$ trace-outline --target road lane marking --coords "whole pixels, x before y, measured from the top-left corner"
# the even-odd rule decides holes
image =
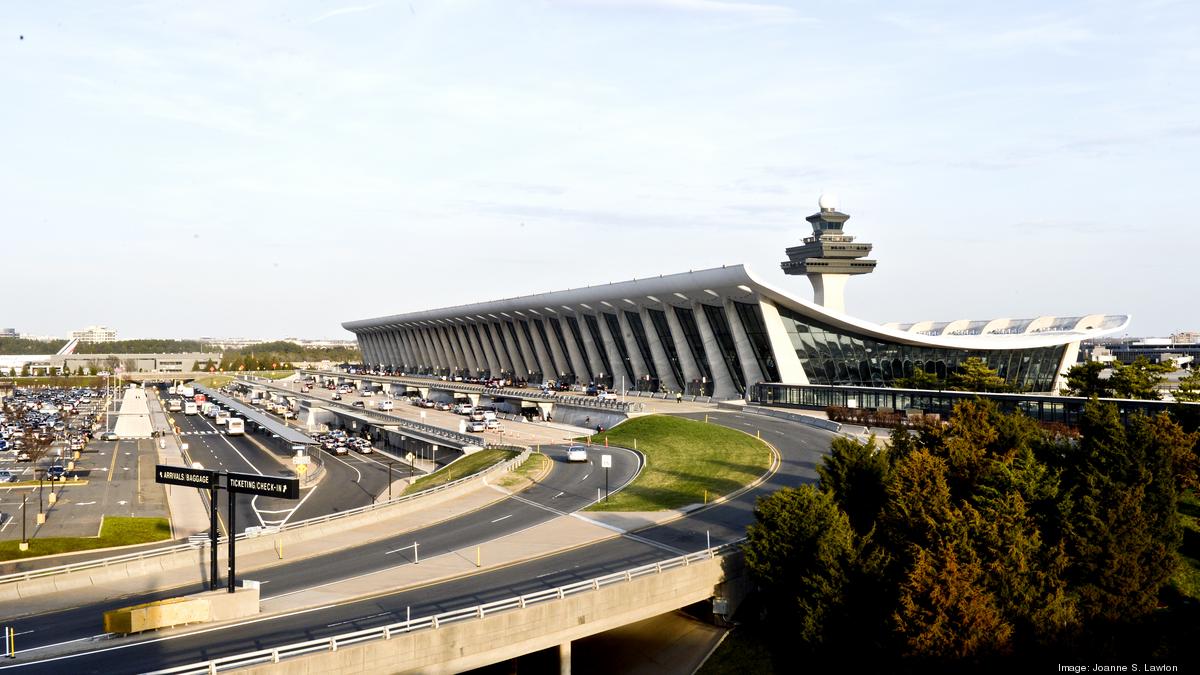
[[[119,454],[118,449],[119,451],[120,441],[118,441],[114,447],[113,458],[108,473],[107,480],[111,483],[115,471],[115,467]]]
[[[552,499],[556,499],[562,496],[566,493],[561,491],[560,492],[553,496]]]
[[[496,523],[506,519],[512,517],[512,513],[507,515],[503,516],[492,521],[490,522],[495,523]]]

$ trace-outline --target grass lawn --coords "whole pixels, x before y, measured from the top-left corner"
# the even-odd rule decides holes
[[[234,377],[225,375],[213,375],[196,378],[195,383],[208,388],[218,388],[234,380]]]
[[[170,539],[170,522],[165,518],[109,517],[105,516],[99,537],[57,538],[34,538],[29,541],[29,550],[24,552],[18,551],[18,540],[0,542],[0,560],[9,560],[102,548],[146,543]]]
[[[772,464],[771,452],[765,443],[745,433],[717,425],[671,416],[651,415],[628,420],[612,430],[592,437],[593,447],[608,444],[640,450],[646,457],[646,466],[636,479],[607,502],[591,506],[592,511],[654,511],[678,508],[731,493],[760,477]]]
[[[1180,499],[1179,510],[1184,528],[1184,537],[1181,549],[1181,558],[1179,567],[1172,578],[1171,583],[1180,593],[1195,600],[1200,600],[1200,498],[1191,490],[1181,495]]]
[[[516,450],[490,449],[476,452],[456,461],[452,464],[420,478],[407,488],[403,494],[411,494],[423,491],[479,472],[501,462],[506,461],[518,455]]]
[[[539,453],[531,453],[528,459],[513,471],[507,474],[496,482],[498,486],[510,489],[523,488],[541,475],[550,468],[552,462],[546,455]]]
[[[740,627],[733,630],[697,672],[697,675],[723,675],[727,674],[748,675],[768,675],[776,672],[768,644],[748,627]]]

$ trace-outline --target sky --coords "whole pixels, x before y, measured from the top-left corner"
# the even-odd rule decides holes
[[[1196,197],[1200,183],[1200,6],[1193,2],[792,2],[716,0],[413,0],[134,2],[7,0],[0,7],[0,325],[33,335],[61,335],[94,323],[115,327],[122,338],[210,336],[348,338],[343,321],[742,263],[770,283],[811,299],[808,280],[780,272],[785,247],[799,244],[822,192],[838,195],[849,233],[874,244],[875,272],[847,284],[848,313],[876,322],[1127,312],[1132,336],[1200,328]]]

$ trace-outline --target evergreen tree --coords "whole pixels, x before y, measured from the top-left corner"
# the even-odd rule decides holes
[[[988,367],[985,361],[975,356],[962,361],[949,377],[949,388],[955,390],[979,392],[999,392],[1011,390],[1006,380],[998,375],[997,371]]]
[[[749,527],[744,548],[746,564],[751,576],[763,591],[776,621],[804,645],[813,648],[826,641],[833,616],[843,605],[845,587],[854,549],[853,534],[847,517],[839,511],[831,496],[809,485],[796,488],[786,488],[756,501],[755,522]]]
[[[1200,367],[1193,367],[1189,374],[1180,379],[1178,386],[1174,393],[1174,398],[1180,402],[1189,402],[1191,403],[1200,402]]]
[[[908,376],[895,378],[892,385],[897,388],[929,390],[939,390],[944,387],[944,383],[933,373],[928,373],[919,365],[914,367],[912,374]]]
[[[885,452],[877,446],[874,436],[866,443],[843,437],[836,437],[832,442],[831,453],[817,470],[820,477],[820,487],[831,494],[838,506],[848,517],[856,532],[862,536],[874,528],[876,518],[886,498],[885,486],[890,466]]]
[[[1065,393],[1070,396],[1108,398],[1112,397],[1113,392],[1110,380],[1101,376],[1109,368],[1105,364],[1097,361],[1089,361],[1076,364],[1069,368],[1066,374],[1066,388]]]
[[[1126,365],[1118,361],[1113,363],[1113,373],[1110,379],[1115,397],[1119,398],[1157,400],[1161,398],[1157,388],[1165,379],[1166,375],[1174,370],[1173,364],[1153,364],[1145,357],[1138,357],[1133,363]]]

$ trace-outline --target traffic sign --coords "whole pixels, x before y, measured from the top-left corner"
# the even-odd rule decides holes
[[[211,488],[217,484],[217,471],[162,465],[156,465],[155,483],[169,484],[200,488]]]
[[[608,454],[602,454],[601,457],[601,467],[606,469],[612,467],[612,455]]]
[[[254,494],[262,496],[295,499],[299,499],[299,479],[274,476],[258,475],[229,472],[227,476],[228,488],[231,492]]]

